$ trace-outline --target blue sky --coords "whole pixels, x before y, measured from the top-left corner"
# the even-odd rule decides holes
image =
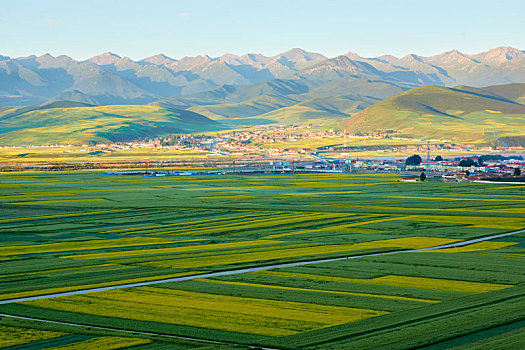
[[[512,46],[525,50],[525,5],[519,0],[507,0],[501,3],[494,1],[448,0],[348,1],[330,0],[303,1],[287,0],[242,1],[234,0],[140,0],[91,0],[87,1],[65,0],[17,0],[3,2],[0,14],[0,54],[15,57],[49,52],[54,55],[66,54],[76,59],[84,59],[108,51],[137,60],[161,53],[174,58],[207,54],[213,57],[228,53],[241,54],[251,52],[273,55],[297,47],[331,57],[351,51],[368,57],[389,54],[400,56],[410,53],[431,55],[454,49],[469,53],[475,53],[499,46]]]

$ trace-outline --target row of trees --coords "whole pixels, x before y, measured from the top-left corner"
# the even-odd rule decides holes
[[[476,159],[475,161],[474,158],[467,158],[460,160],[459,165],[460,167],[482,166],[484,165],[482,157],[481,156]],[[406,165],[420,165],[422,162],[422,157],[416,154],[407,158],[405,162]],[[433,160],[438,161],[443,161],[443,158],[440,156],[438,156]]]
[[[422,161],[422,157],[416,154],[407,158],[405,162],[406,165],[420,165]],[[442,156],[439,155],[435,157],[434,161],[443,161],[443,160]]]

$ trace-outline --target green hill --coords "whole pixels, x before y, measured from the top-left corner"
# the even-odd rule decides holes
[[[261,83],[243,86],[223,85],[208,91],[184,96],[176,96],[151,103],[155,105],[174,107],[184,109],[192,106],[203,105],[228,104],[243,102],[263,95],[278,96],[295,95],[309,92],[312,88],[317,87],[319,83],[297,80],[276,79]]]
[[[72,144],[117,141],[127,141],[160,136],[167,134],[214,130],[223,128],[220,124],[194,112],[147,105],[131,105],[89,106],[74,102],[62,101],[39,107],[11,109],[0,112],[0,145],[32,145],[55,144]]]
[[[499,85],[489,86],[482,89],[483,91],[490,92],[496,95],[496,96],[500,96],[506,99],[523,104],[525,104],[525,84],[515,83],[511,84]]]
[[[464,142],[483,142],[511,144],[525,144],[525,105],[518,103],[525,98],[525,84],[510,84],[485,88],[458,87],[450,88],[435,86],[418,87],[395,95],[379,102],[358,113],[343,123],[342,127],[351,132],[362,132],[367,133],[376,131],[395,130],[400,131],[402,135],[425,138],[442,139]]]
[[[198,105],[187,109],[213,119],[246,118],[258,116],[271,111],[297,104],[305,99],[299,95],[290,95],[286,96],[272,95],[260,95],[239,103],[228,103],[212,105]]]
[[[380,100],[406,90],[410,88],[401,84],[397,85],[390,82],[369,80],[350,76],[328,82],[310,82],[302,80],[274,80],[258,84],[246,86],[236,86],[224,85],[206,92],[180,97],[175,97],[159,101],[151,104],[190,110],[226,124],[245,125],[276,122],[283,123],[309,123],[333,126],[341,122],[334,120],[350,116]]]
[[[286,107],[274,110],[257,117],[272,120],[280,123],[289,124],[307,123],[325,127],[337,127],[341,122],[347,118],[377,101],[377,99],[362,97],[364,96],[334,96],[330,97],[318,98],[311,99]]]

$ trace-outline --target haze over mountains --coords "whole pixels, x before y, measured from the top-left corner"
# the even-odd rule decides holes
[[[273,111],[271,104],[284,108],[306,103],[305,108],[316,108],[316,99],[335,98],[339,101],[317,101],[325,107],[327,103],[348,104],[348,112],[362,109],[371,103],[417,86],[434,85],[448,86],[465,85],[476,87],[525,81],[525,52],[511,47],[501,47],[469,56],[456,50],[429,57],[424,57],[413,54],[398,58],[389,55],[366,59],[352,52],[333,58],[327,58],[320,54],[294,49],[272,57],[256,54],[247,54],[240,56],[228,54],[215,58],[207,56],[185,57],[178,60],[162,55],[153,56],[137,62],[111,53],[105,53],[85,61],[77,61],[67,56],[54,57],[49,54],[19,58],[0,56],[0,106],[18,106],[37,105],[53,101],[68,100],[97,105],[122,104],[145,104],[161,100],[178,108],[195,108],[199,106],[246,102],[255,111],[250,115],[259,116]],[[201,107],[203,115],[225,117],[221,110]],[[287,93],[278,92],[282,86]],[[275,100],[275,96],[287,98]]]

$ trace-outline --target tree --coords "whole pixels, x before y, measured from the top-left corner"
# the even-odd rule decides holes
[[[465,173],[466,177],[470,176],[470,171],[468,170],[467,169]]]
[[[464,167],[478,166],[477,165],[477,164],[473,159],[467,158],[469,159],[463,159],[459,162],[459,166]]]
[[[435,157],[435,161],[443,161],[443,160],[442,156],[439,155]]]
[[[478,166],[483,166],[483,159],[480,155],[477,160]]]
[[[423,171],[420,175],[420,181],[423,181],[421,182],[425,181],[426,177],[425,171],[424,173]]]
[[[516,167],[514,170],[514,176],[518,177],[519,176],[521,175],[521,171],[519,167]]]
[[[413,156],[408,157],[405,162],[406,165],[417,165],[421,164],[422,160],[422,158],[418,155],[411,155]]]

